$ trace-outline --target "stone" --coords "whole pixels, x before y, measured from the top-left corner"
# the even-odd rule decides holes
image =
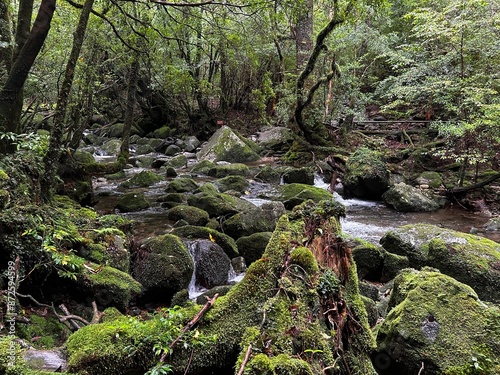
[[[310,185],[314,185],[314,173],[311,168],[303,167],[305,168],[288,168],[282,176],[283,180],[283,183],[287,184],[294,183],[298,183]]]
[[[130,192],[124,194],[119,197],[117,202],[115,206],[120,212],[133,212],[140,211],[146,209],[150,207],[150,203],[146,199],[144,194],[139,192]]]
[[[238,163],[255,161],[259,159],[260,157],[256,151],[259,149],[257,145],[251,141],[245,138],[227,126],[223,126],[216,131],[205,145],[201,149],[197,154],[199,160],[208,160],[213,162],[220,161],[226,161],[230,163]]]
[[[125,188],[138,187],[147,187],[152,185],[163,180],[163,177],[160,176],[153,172],[148,170],[144,170],[134,176],[128,180],[120,184],[120,186]]]
[[[201,239],[199,240],[191,241],[186,244],[193,258],[195,266],[195,284],[208,289],[218,286],[227,284],[229,271],[231,263],[229,258],[224,251],[218,244],[207,239]]]
[[[259,233],[254,233],[248,236],[244,236],[240,237],[236,240],[236,244],[239,252],[245,260],[247,265],[249,265],[254,262],[261,258],[269,242],[273,232],[261,232]]]
[[[291,129],[284,127],[272,127],[262,131],[257,134],[257,138],[256,142],[263,148],[275,151],[286,151],[290,148],[293,143],[295,136]]]
[[[168,210],[167,214],[167,218],[174,221],[183,220],[189,225],[203,226],[208,223],[209,218],[209,214],[205,211],[196,207],[181,204],[174,207]]]
[[[439,208],[439,204],[426,195],[420,190],[404,183],[399,183],[389,188],[383,195],[382,198],[388,205],[393,207],[396,211],[403,212],[415,212],[422,211],[429,212],[437,210]]]

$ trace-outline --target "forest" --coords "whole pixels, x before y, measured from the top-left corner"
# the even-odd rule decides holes
[[[500,217],[500,0],[23,0],[0,0],[0,375],[69,373],[75,375],[256,374],[500,374]],[[397,224],[386,228],[375,241],[345,228],[355,204],[386,209]],[[442,212],[469,222],[466,231],[448,226],[443,214],[430,223],[430,214]],[[399,213],[429,213],[421,222],[404,222]],[[242,275],[237,282],[231,281],[231,272]]]

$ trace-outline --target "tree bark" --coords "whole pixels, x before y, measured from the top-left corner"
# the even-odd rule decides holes
[[[136,94],[138,77],[138,73],[139,65],[138,58],[139,57],[135,56],[133,61],[130,66],[129,71],[128,84],[127,95],[126,110],[125,114],[123,130],[122,135],[122,142],[118,158],[118,162],[124,165],[127,163],[129,156],[129,143],[131,128],[133,124],[135,103],[136,103]]]
[[[42,193],[45,201],[51,200],[52,196],[53,181],[58,169],[61,155],[61,149],[66,120],[67,107],[74,78],[76,65],[79,57],[84,40],[88,21],[94,0],[86,0],[81,12],[79,22],[74,34],[73,46],[67,63],[64,77],[58,99],[54,121],[52,128],[48,152],[44,158],[45,172],[41,182]]]
[[[21,106],[19,106],[19,102],[24,84],[31,68],[36,58],[42,47],[50,28],[51,21],[56,7],[56,0],[42,0],[38,13],[29,36],[23,46],[14,62],[10,73],[0,93],[0,130],[17,133],[18,129]],[[2,147],[0,144],[0,152]]]
[[[12,21],[11,17],[12,17],[9,7],[9,2],[6,0],[0,0],[0,43],[3,45],[0,49],[0,73],[6,76],[10,72],[12,64],[13,52],[13,43],[12,26],[11,28]]]

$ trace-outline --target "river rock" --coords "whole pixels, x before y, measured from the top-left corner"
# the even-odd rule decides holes
[[[101,146],[101,153],[105,155],[117,155],[120,151],[121,145],[121,141],[117,139],[111,139],[107,141]]]
[[[439,204],[424,194],[421,190],[401,182],[391,187],[383,194],[382,198],[388,205],[393,207],[396,211],[403,212],[412,212],[423,211],[428,212],[437,210],[439,208]]]
[[[167,218],[174,221],[183,220],[189,225],[203,226],[206,225],[209,219],[209,214],[205,211],[196,207],[185,205],[178,205],[168,210],[167,214]]]
[[[31,349],[23,352],[23,358],[26,362],[29,368],[33,370],[55,372],[64,372],[67,368],[67,363],[65,355],[63,351],[59,349],[45,350],[39,350]]]
[[[252,208],[236,214],[223,222],[222,224],[223,232],[235,239],[244,236],[248,236],[254,233],[261,232],[271,232],[275,229],[278,219],[286,212],[285,207],[282,202],[270,202],[257,207]]]
[[[289,128],[285,127],[270,127],[258,133],[256,141],[260,146],[266,149],[274,151],[287,151],[293,143],[295,137],[293,132]]]
[[[173,156],[176,155],[182,151],[182,149],[178,146],[176,144],[172,144],[172,145],[167,146],[166,150],[164,151],[165,155],[169,156]]]
[[[429,266],[437,268],[443,273],[452,277],[472,287],[482,299],[494,302],[500,301],[500,258],[500,244],[483,237],[442,228],[427,224],[417,224],[413,225],[406,225],[388,232],[381,238],[380,242],[387,251],[407,257],[409,261],[409,267],[420,268],[424,266]]]
[[[144,290],[142,298],[146,300],[153,300],[159,303],[163,302],[168,304],[174,294],[179,291],[188,287],[194,270],[194,266],[192,258],[187,249],[179,237],[172,234],[164,235],[150,238],[142,244],[138,251],[138,255],[133,265],[134,274],[137,280],[142,283]]]
[[[185,177],[178,177],[169,182],[165,189],[166,193],[181,193],[192,192],[196,190],[199,186],[193,179]]]
[[[138,192],[131,192],[123,194],[119,197],[115,207],[122,212],[134,212],[149,208],[150,204],[145,197],[144,193]]]
[[[206,211],[212,217],[226,216],[228,217],[237,213],[249,210],[255,207],[252,203],[240,198],[232,196],[228,194],[215,192],[201,192],[192,195],[187,198],[188,204]]]
[[[301,168],[289,168],[283,173],[282,177],[285,184],[296,183],[311,185],[314,185],[314,173],[312,169],[307,167]]]
[[[364,279],[374,281],[378,281],[382,272],[383,261],[384,259],[383,253],[381,249],[374,245],[368,244],[363,244],[355,247],[352,251],[352,255],[357,267],[358,276],[360,279]]]
[[[419,185],[426,185],[431,188],[435,189],[440,187],[441,186],[443,181],[441,176],[438,172],[428,171],[424,171],[415,179],[415,183]]]
[[[213,182],[216,187],[217,187],[220,192],[225,192],[229,190],[233,190],[238,192],[242,194],[248,189],[249,183],[248,179],[242,176],[234,175],[224,177]]]
[[[490,219],[489,219],[487,223],[485,223],[483,227],[486,232],[500,231],[500,217],[495,217]]]
[[[208,175],[210,170],[215,167],[215,163],[212,162],[208,160],[201,160],[201,161],[197,163],[191,168],[190,172],[191,174],[195,174]]]
[[[200,145],[201,143],[196,136],[190,136],[186,138],[185,145],[185,151],[192,152],[196,150]]]
[[[256,152],[259,148],[255,143],[245,138],[227,126],[223,126],[216,131],[205,145],[201,149],[197,154],[199,160],[206,159],[214,162],[219,161],[226,161],[232,163],[238,163],[254,161],[258,160],[260,157]]]
[[[328,200],[333,198],[332,194],[326,190],[314,186],[303,184],[293,183],[279,186],[277,199],[283,202],[286,209],[290,210],[294,207],[302,203],[307,200],[311,200],[315,202],[318,202],[322,200]]]
[[[431,375],[446,374],[465,374],[472,373],[479,368],[482,374],[500,374],[500,360],[498,344],[500,342],[499,309],[493,306],[489,307],[479,300],[476,293],[468,286],[446,275],[428,270],[417,271],[407,268],[394,281],[394,287],[389,302],[390,311],[378,330],[377,341],[377,352],[373,357],[373,364],[381,375],[398,374],[416,374],[420,372]]]
[[[354,152],[347,161],[346,166],[346,170],[343,182],[345,191],[354,196],[365,199],[379,200],[385,191],[389,188],[390,182],[390,174],[386,164],[382,159],[381,154],[375,151],[370,150],[366,148],[361,148]]]
[[[209,170],[208,175],[212,177],[218,178],[222,178],[228,176],[232,176],[236,175],[240,176],[244,176],[248,175],[250,171],[248,166],[244,164],[240,163],[236,163],[226,164],[228,163],[220,164],[220,163],[215,165],[212,169]]]
[[[187,245],[194,261],[195,267],[195,284],[203,287],[207,289],[222,285],[227,284],[228,280],[228,275],[231,263],[229,258],[224,251],[218,244],[207,239],[202,239],[188,242]]]
[[[218,244],[224,251],[228,256],[231,259],[239,256],[238,248],[234,239],[229,236],[225,234],[210,228],[190,225],[186,225],[178,228],[174,228],[171,234],[174,234],[185,239],[191,240],[196,239],[209,239],[214,242]]]
[[[261,258],[267,246],[272,235],[272,232],[261,232],[259,233],[254,233],[248,236],[243,236],[237,239],[236,243],[238,248],[239,253],[243,256],[245,260],[247,265],[249,265],[257,260]]]
[[[147,187],[152,185],[163,180],[163,178],[152,171],[144,170],[134,176],[128,180],[120,184],[120,186],[125,188],[138,187]]]

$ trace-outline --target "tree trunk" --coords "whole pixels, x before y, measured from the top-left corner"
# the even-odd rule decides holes
[[[312,49],[313,18],[313,0],[304,0],[304,6],[300,7],[301,12],[298,16],[298,20],[295,29],[296,58],[296,65],[297,71],[300,75],[301,70],[305,67]]]
[[[136,94],[138,77],[138,73],[139,65],[138,58],[136,55],[129,69],[128,86],[127,95],[126,110],[122,135],[122,142],[118,159],[118,163],[124,165],[127,163],[129,156],[129,140],[134,117],[134,111],[136,100]]]
[[[38,13],[30,33],[13,64],[9,75],[0,93],[0,130],[10,132],[17,132],[22,106],[22,89],[27,78],[29,72],[36,58],[42,47],[50,28],[51,21],[55,10],[56,0],[42,0]],[[11,151],[7,145],[0,144],[0,152]]]
[[[51,134],[48,152],[44,158],[45,172],[41,182],[42,193],[45,201],[51,200],[53,193],[53,181],[58,169],[61,155],[61,149],[66,119],[67,106],[74,78],[76,65],[78,60],[85,36],[88,21],[94,0],[86,0],[81,12],[79,22],[74,34],[73,46],[66,67],[64,78],[59,95],[54,119],[54,123],[51,130]]]
[[[0,0],[0,42],[4,47],[0,48],[0,72],[2,76],[7,76],[11,69],[12,64],[13,52],[13,47],[12,49],[13,42],[12,29],[11,25],[12,25],[11,13],[9,7],[9,2],[6,0]]]

